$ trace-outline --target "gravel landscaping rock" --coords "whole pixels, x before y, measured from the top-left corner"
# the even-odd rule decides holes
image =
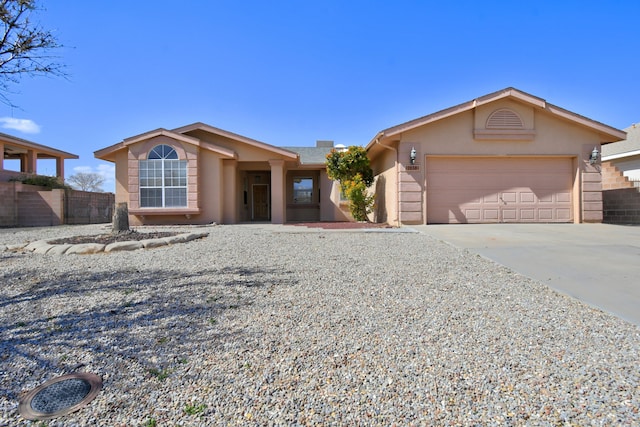
[[[287,227],[236,226],[201,227],[210,237],[148,250],[64,257],[22,252],[0,252],[0,425],[40,425],[21,418],[17,411],[19,397],[45,381],[63,374],[80,364],[103,379],[104,387],[93,402],[79,411],[47,422],[47,426],[230,425],[636,425],[640,424],[639,328],[565,296],[476,255],[418,233],[318,231],[289,233]],[[38,229],[0,230],[0,245],[7,246],[51,238],[96,234],[97,225]],[[166,228],[184,233],[200,232],[194,227]]]

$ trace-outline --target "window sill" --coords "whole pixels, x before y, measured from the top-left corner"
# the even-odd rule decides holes
[[[287,208],[294,209],[307,209],[314,208],[319,209],[319,205],[314,203],[309,204],[297,203],[299,204],[292,203],[294,204],[287,204]]]
[[[198,208],[140,208],[138,209],[129,209],[130,214],[143,217],[146,216],[176,215],[185,215],[188,219],[192,215],[196,215],[201,214],[202,210]]]

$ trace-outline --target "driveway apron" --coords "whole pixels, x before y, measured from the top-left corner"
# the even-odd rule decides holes
[[[515,271],[547,285],[558,291],[640,326],[640,227],[600,224],[476,224],[470,225],[443,225],[411,226],[416,230],[459,247],[468,249]]]

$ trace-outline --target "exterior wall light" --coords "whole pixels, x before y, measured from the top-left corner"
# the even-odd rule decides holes
[[[596,146],[594,148],[591,153],[589,159],[589,163],[592,165],[596,163],[598,159],[599,153],[599,152]]]
[[[417,153],[415,149],[415,147],[412,147],[410,154],[410,161],[412,165],[415,164],[415,160],[416,160]]]

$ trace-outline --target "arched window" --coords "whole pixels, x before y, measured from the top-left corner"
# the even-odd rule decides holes
[[[167,145],[157,145],[149,153],[146,160],[140,160],[139,168],[140,207],[187,207],[187,160],[179,160],[178,155],[174,149]]]

